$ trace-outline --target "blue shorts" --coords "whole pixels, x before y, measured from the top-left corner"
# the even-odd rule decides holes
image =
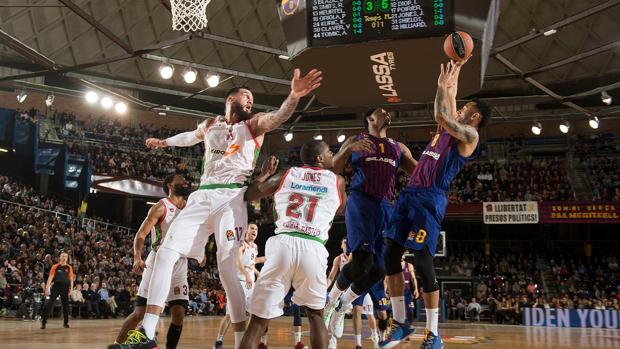
[[[383,259],[383,234],[388,225],[393,210],[389,201],[375,198],[367,195],[358,191],[352,191],[348,197],[345,215],[345,221],[347,232],[347,251],[350,253],[360,250],[366,251],[372,253],[375,257],[375,261],[382,268],[384,264]]]
[[[375,311],[387,310],[389,301],[386,296],[384,285],[384,280],[382,279],[371,287],[371,289],[367,292],[371,297]],[[353,306],[363,306],[364,298],[367,293],[363,293],[357,298],[352,302]]]
[[[427,247],[430,253],[434,256],[439,235],[447,203],[447,196],[445,192],[436,190],[429,189],[411,188],[409,187],[400,193],[388,228],[385,233],[385,237],[390,239],[409,250],[421,250]]]

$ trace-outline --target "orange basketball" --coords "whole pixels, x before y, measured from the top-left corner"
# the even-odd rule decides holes
[[[467,32],[460,31],[449,34],[444,41],[444,51],[447,56],[451,59],[455,61],[462,60],[469,57],[472,53],[474,47],[472,38]]]

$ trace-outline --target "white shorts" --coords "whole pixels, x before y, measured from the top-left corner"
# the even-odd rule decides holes
[[[166,301],[181,300],[189,300],[189,292],[187,275],[188,271],[187,266],[188,260],[182,257],[175,263],[173,271],[169,294]],[[152,273],[156,255],[155,251],[152,250],[147,257],[145,264],[145,268],[143,272],[141,281],[138,290],[138,296],[148,299],[148,289]]]
[[[371,294],[366,293],[366,294],[363,301],[363,307],[362,305],[363,311],[362,309],[363,313],[364,314],[368,316],[374,316],[374,307],[372,299],[370,295]]]
[[[295,237],[284,234],[279,234],[268,239],[265,250],[265,255],[268,256],[255,284],[251,300],[248,304],[248,312],[261,318],[270,319],[283,315],[284,299],[292,286],[295,290],[292,299],[293,303],[313,309],[323,309],[326,301],[327,287],[327,280],[326,276],[328,253],[324,246],[319,242],[299,237]]]
[[[253,287],[249,289],[246,286],[246,285],[245,281],[240,281],[241,286],[243,289],[245,295],[246,303],[246,308],[250,301],[253,293],[254,287]],[[229,310],[230,308],[227,304],[226,310],[226,314],[229,315],[230,315]]]
[[[246,318],[245,294],[238,280],[236,262],[240,243],[245,237],[247,226],[247,208],[243,198],[246,188],[239,188],[200,189],[190,194],[186,206],[173,221],[160,248],[166,248],[178,252],[184,257],[200,260],[204,257],[204,249],[210,235],[214,232],[217,249],[216,254],[220,278],[225,290],[232,323],[244,322]]]

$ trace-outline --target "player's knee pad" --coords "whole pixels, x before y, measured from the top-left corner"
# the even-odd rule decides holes
[[[425,293],[439,290],[439,286],[436,277],[434,267],[433,257],[428,249],[424,248],[423,250],[418,251],[414,251],[414,256],[415,268],[416,274],[420,277],[422,281],[422,285]]]
[[[147,298],[141,297],[142,296],[137,296],[136,302],[136,306],[139,307],[146,307],[147,303]]]
[[[388,326],[388,319],[378,319],[378,327],[380,331],[386,331]]]
[[[368,291],[374,285],[385,277],[386,273],[384,269],[378,267],[378,266],[374,265],[367,274],[363,277],[355,281],[351,287],[353,291],[357,294],[361,294]]]
[[[386,238],[384,240],[384,256],[385,272],[388,276],[397,274],[402,272],[401,260],[404,253],[404,247],[395,242],[392,239]]]
[[[373,268],[374,264],[373,256],[370,252],[358,250],[352,253],[351,261],[344,266],[341,274],[342,274],[349,283],[353,282],[364,276]],[[345,285],[339,278],[338,286],[341,290],[349,286]],[[342,288],[341,286],[347,286]]]

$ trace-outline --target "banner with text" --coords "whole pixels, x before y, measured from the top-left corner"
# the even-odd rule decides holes
[[[602,202],[592,203],[594,202],[543,202],[540,206],[540,223],[620,223],[620,204],[616,203]]]
[[[483,218],[485,224],[535,224],[539,222],[538,209],[538,203],[533,201],[526,201],[522,202],[483,202]]]
[[[560,327],[604,328],[611,329],[620,329],[620,310],[577,309],[529,308],[522,308],[522,316],[523,324],[527,326]]]

